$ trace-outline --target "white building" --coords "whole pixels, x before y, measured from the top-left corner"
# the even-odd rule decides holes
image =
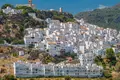
[[[6,9],[2,9],[3,13],[8,14],[18,14],[22,13],[22,10],[20,10],[12,9],[12,8],[8,6]]]
[[[60,12],[61,12],[62,14],[63,10],[60,6],[59,11]]]
[[[86,54],[81,54],[80,53],[79,58],[81,65],[93,64],[94,62],[95,54],[91,53],[84,53]]]
[[[49,52],[49,54],[53,56],[57,55],[61,55],[65,53],[66,51],[65,44],[61,44],[56,42],[47,42],[46,45],[47,52]]]
[[[46,31],[46,39],[45,37],[46,41],[47,49],[49,49],[49,54],[58,55],[60,55],[60,51],[63,50],[65,50],[65,52],[73,52],[75,46],[76,46],[75,44],[77,40],[76,38],[77,36],[76,37],[77,33],[76,33],[79,29],[78,30],[79,26],[77,23],[69,23],[71,22],[65,23],[61,23],[60,21],[56,20],[47,19],[46,22],[48,23],[48,27]]]
[[[47,64],[37,63],[30,63],[18,62],[14,63],[14,75],[17,77],[35,77],[46,76],[44,77],[53,76],[64,76],[79,77],[101,77],[103,73],[102,70],[104,69],[100,66],[97,66],[97,65],[93,63],[93,57],[95,55],[89,54],[88,55],[90,56],[85,55],[87,54],[83,54],[80,56],[80,59],[80,63],[76,64],[71,64],[67,63],[69,64],[61,63],[57,64],[51,63]],[[83,56],[85,57],[81,57],[81,56]],[[85,64],[82,63],[86,62],[85,63]],[[92,59],[90,59],[91,57]]]
[[[22,51],[19,51],[19,56],[24,56],[25,52],[24,54],[24,51],[20,50]]]
[[[35,47],[39,46],[39,44],[44,40],[44,36],[43,38],[44,34],[43,30],[42,30],[38,28],[37,29],[27,28],[26,31],[26,35],[24,37],[24,42],[26,46],[29,46],[31,44],[35,45]]]
[[[108,29],[101,28],[95,25],[90,24],[86,23],[85,22],[83,19],[79,20],[75,20],[79,23],[71,22],[63,23],[58,20],[51,20],[50,18],[46,19],[46,21],[48,24],[48,26],[45,30],[33,29],[29,29],[29,27],[27,31],[29,32],[29,33],[25,35],[24,40],[26,45],[28,46],[30,44],[34,44],[36,49],[37,48],[43,50],[47,50],[49,54],[53,55],[53,56],[62,54],[60,53],[61,50],[65,52],[84,53],[96,53],[98,55],[104,55],[105,51],[104,50],[108,48],[111,48],[111,45],[117,45],[115,44],[120,43],[119,36],[119,34],[117,34],[117,31],[112,29],[106,28]],[[31,16],[35,19],[37,19],[35,13],[29,13],[29,16]],[[45,36],[42,35],[44,34]],[[118,51],[117,49],[116,51]]]

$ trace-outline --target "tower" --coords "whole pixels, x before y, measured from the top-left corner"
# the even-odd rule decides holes
[[[28,3],[31,8],[32,6],[32,0],[28,0]]]
[[[60,6],[59,12],[61,12],[62,14],[63,11],[61,7]]]

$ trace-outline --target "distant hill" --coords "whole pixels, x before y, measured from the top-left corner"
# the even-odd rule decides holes
[[[120,30],[120,4],[118,4],[112,7],[101,9],[96,9],[92,11],[81,12],[76,15],[75,14],[75,18],[81,19],[82,17],[86,22],[97,25],[101,27],[108,28],[113,28],[119,30]]]

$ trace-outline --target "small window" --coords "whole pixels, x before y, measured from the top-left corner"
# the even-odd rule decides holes
[[[34,37],[30,37],[33,39],[34,39]]]
[[[46,45],[43,46],[46,47]]]

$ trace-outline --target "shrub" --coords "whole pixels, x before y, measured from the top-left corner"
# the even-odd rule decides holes
[[[103,72],[104,76],[104,77],[108,78],[112,77],[112,76],[109,70],[106,70]]]
[[[16,53],[12,53],[13,58],[14,57],[18,57],[18,54]]]
[[[15,78],[13,75],[6,75],[1,79],[4,80],[18,80],[16,79]]]
[[[0,40],[0,44],[4,44],[4,40],[1,38]]]
[[[30,48],[34,48],[35,45],[33,44],[31,44],[27,47]]]
[[[14,39],[13,44],[24,44],[24,41],[22,40],[15,40]]]
[[[71,80],[71,77],[70,76],[66,76],[65,79],[66,80]]]

